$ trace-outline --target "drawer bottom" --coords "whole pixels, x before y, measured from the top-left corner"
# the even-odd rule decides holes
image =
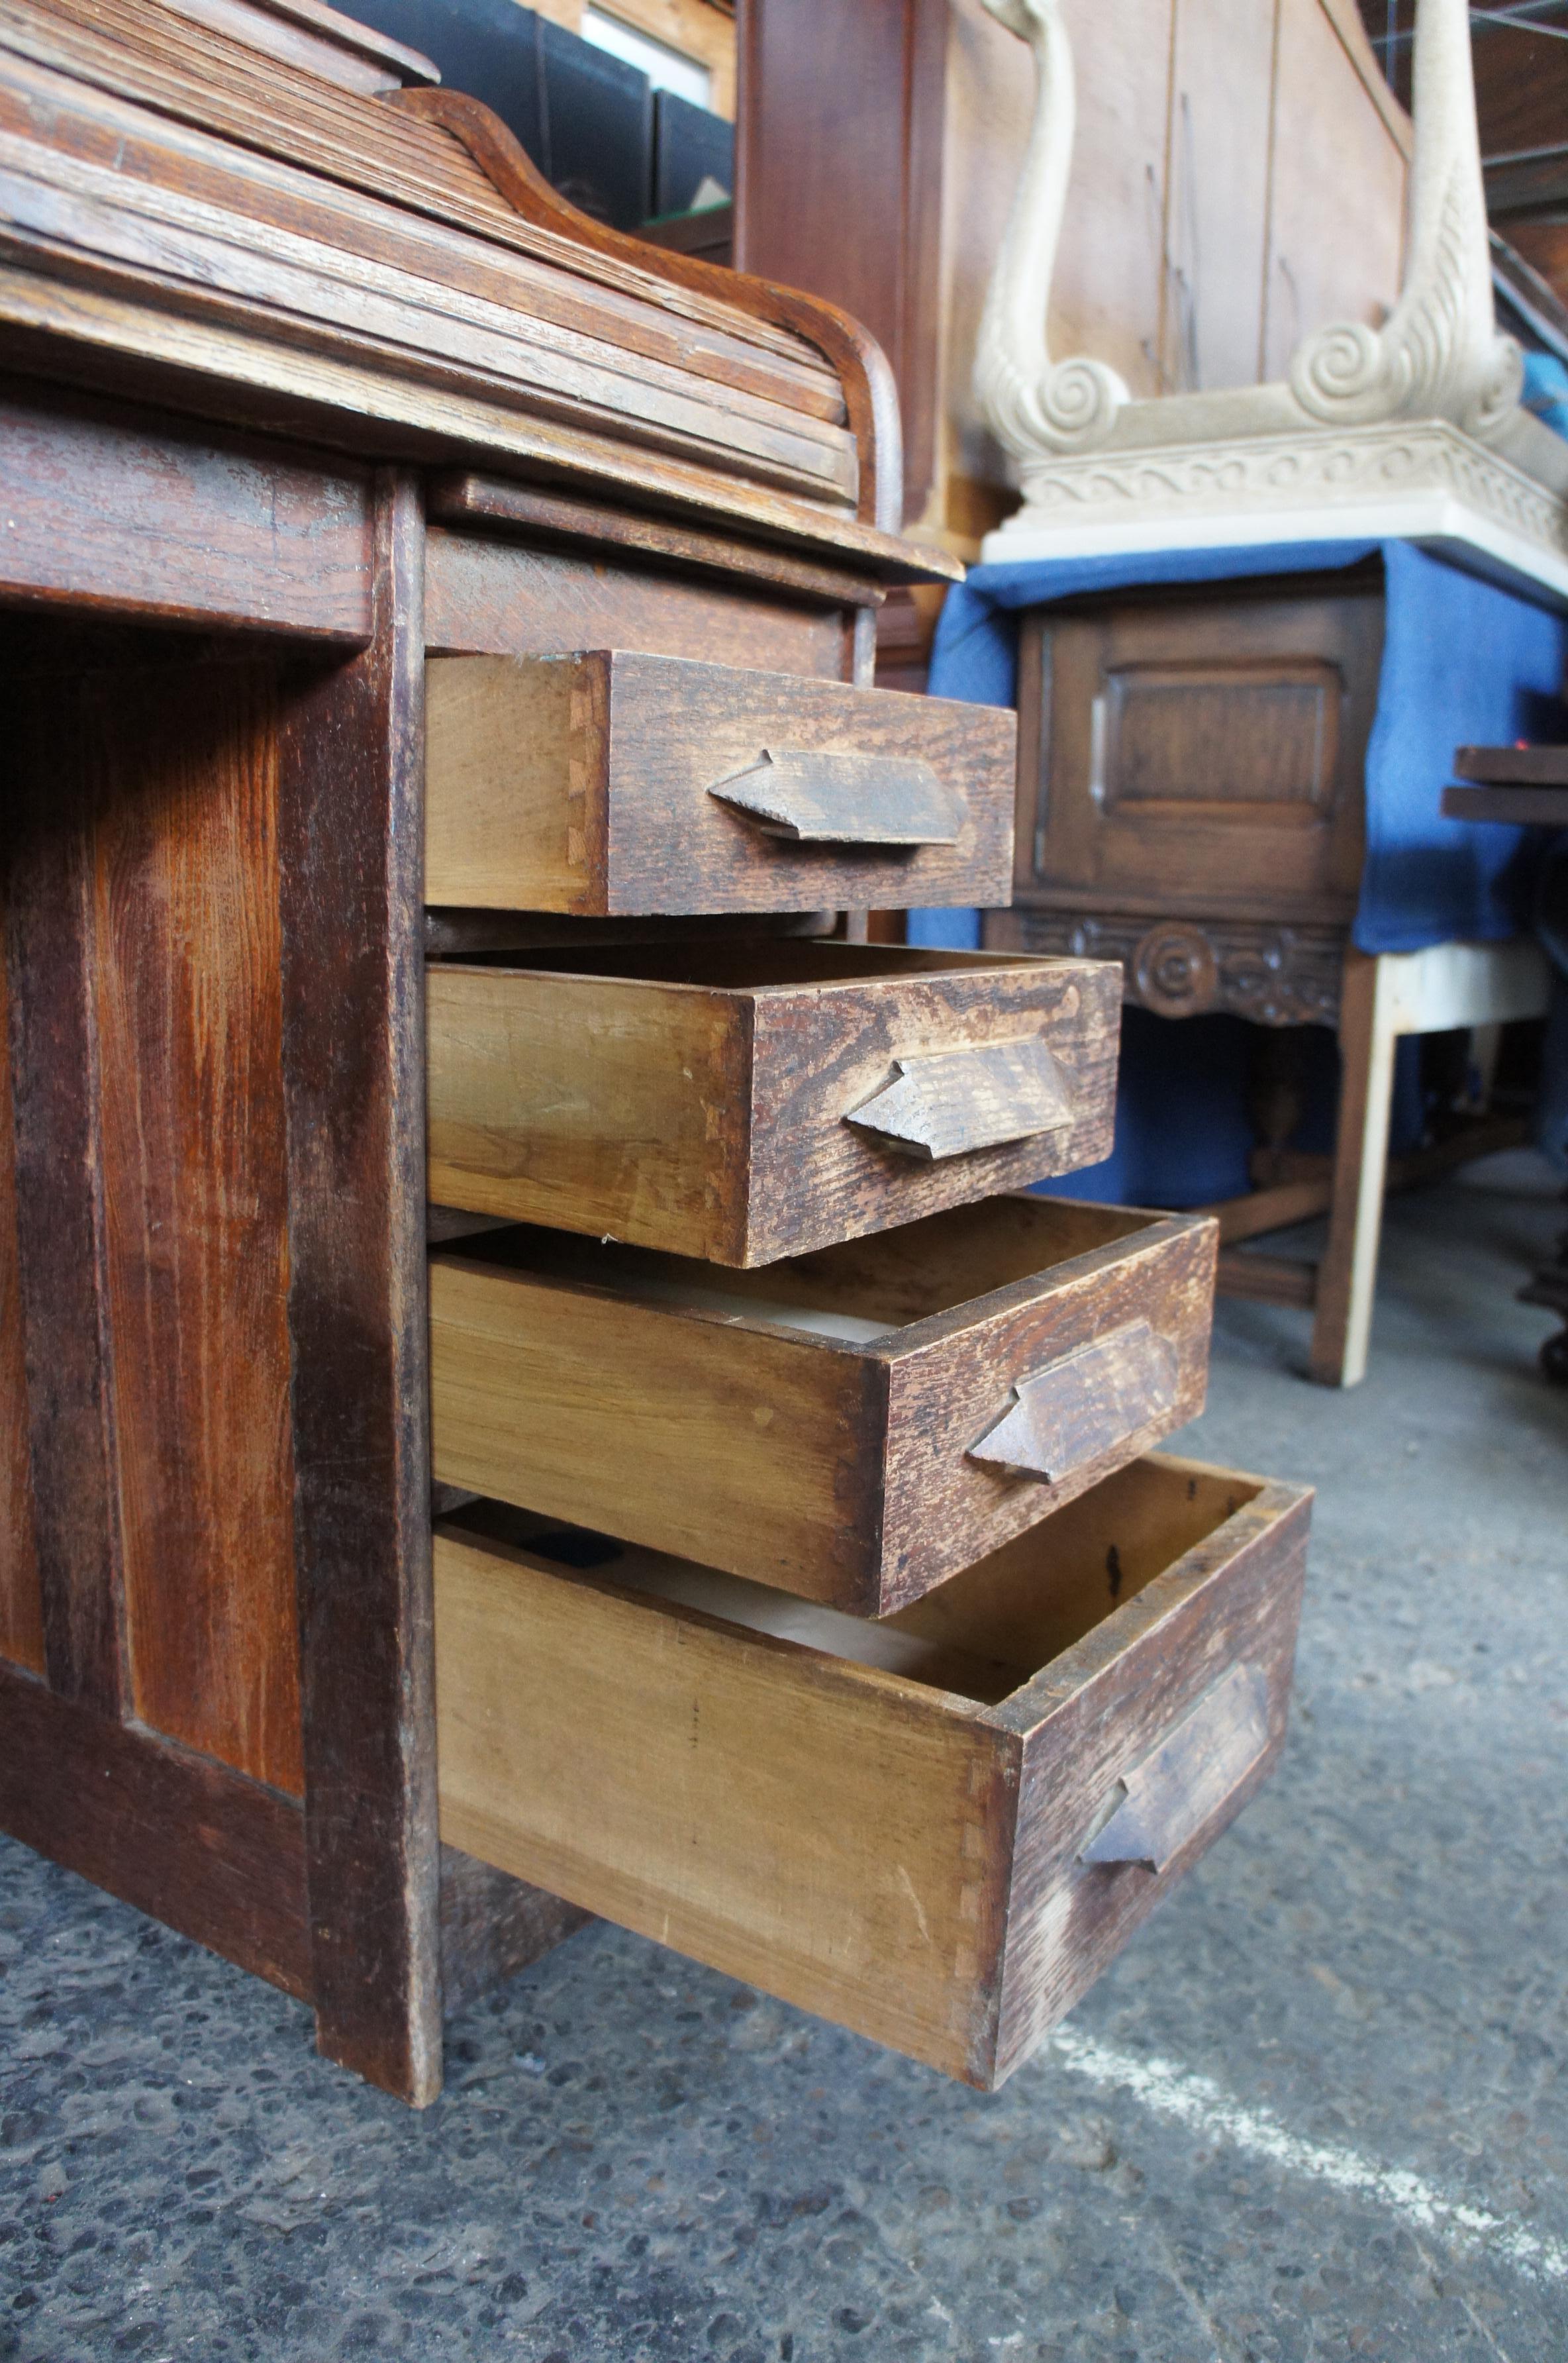
[[[1284,1739],[1311,1498],[1305,1490],[1159,1456],[1136,1462],[889,1619],[868,1623],[769,1588],[483,1503],[436,1528],[436,1599],[441,1832],[444,1841],[578,1904],[986,2090],[997,2087],[1074,2002],[1268,1774]]]

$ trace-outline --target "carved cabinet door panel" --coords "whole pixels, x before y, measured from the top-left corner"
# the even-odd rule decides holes
[[[1346,924],[1354,913],[1364,848],[1364,763],[1376,699],[1383,630],[1381,582],[1361,570],[1333,577],[1269,579],[1253,585],[1183,586],[1180,596],[1143,590],[1026,617],[1021,652],[1021,747],[1017,888],[1020,901],[1150,914],[1237,915],[1284,921]]]

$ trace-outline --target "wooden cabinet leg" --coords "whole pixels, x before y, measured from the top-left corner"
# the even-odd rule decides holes
[[[290,1295],[308,1892],[318,2042],[324,2053],[418,2106],[436,2096],[442,2074],[426,1384],[427,1323],[424,1232],[425,1050],[422,909],[423,686],[423,519],[415,478],[383,469],[375,482],[374,638],[361,656],[308,677],[293,694],[283,731],[280,838],[284,975],[284,1065],[290,1204]]]
[[[1384,960],[1349,949],[1345,956],[1340,1031],[1342,1068],[1327,1250],[1318,1274],[1309,1366],[1311,1377],[1322,1383],[1345,1387],[1359,1383],[1365,1374],[1386,1171],[1396,1041],[1391,971]]]

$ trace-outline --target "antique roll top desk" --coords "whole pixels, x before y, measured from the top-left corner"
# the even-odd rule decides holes
[[[855,940],[867,906],[1005,901],[1011,864],[1012,717],[870,689],[873,622],[887,585],[943,572],[898,538],[898,414],[877,348],[827,305],[604,232],[564,208],[482,108],[435,87],[425,62],[307,0],[36,0],[0,17],[1,627],[8,716],[3,914],[9,1089],[0,1090],[0,1827],[311,2003],[324,2051],[415,2102],[440,2090],[442,2015],[598,1911],[985,2086],[1020,2059],[1253,1792],[1282,1744],[1306,1524],[1299,1491],[1146,1455],[1202,1402],[1214,1248],[1211,1224],[1025,1198],[1021,1185],[1105,1154],[1119,993],[1111,963],[900,951]]]

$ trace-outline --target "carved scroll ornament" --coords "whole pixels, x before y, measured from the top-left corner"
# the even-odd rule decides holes
[[[999,440],[1022,462],[1161,443],[1157,414],[1172,416],[1170,440],[1183,444],[1417,418],[1443,420],[1485,441],[1503,431],[1518,413],[1523,369],[1518,347],[1496,329],[1465,0],[1418,0],[1414,74],[1415,150],[1411,182],[1409,249],[1402,294],[1382,327],[1342,322],[1307,336],[1292,357],[1286,383],[1135,403],[1117,373],[1088,357],[1052,361],[1045,325],[1072,152],[1076,107],[1072,56],[1059,0],[983,0],[989,13],[1033,50],[1038,90],[1032,133],[984,313],[976,367],[976,394]]]

